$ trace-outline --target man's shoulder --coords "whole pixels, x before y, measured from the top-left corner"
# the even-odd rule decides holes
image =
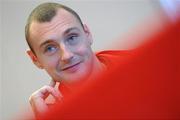
[[[129,55],[130,54],[130,50],[106,50],[102,51],[96,52],[96,55],[99,56],[120,56]]]
[[[102,51],[96,52],[96,54],[97,58],[101,61],[100,62],[104,63],[106,66],[110,66],[116,64],[116,63],[121,61],[128,57],[131,53],[131,51],[129,50],[104,50],[106,51]]]

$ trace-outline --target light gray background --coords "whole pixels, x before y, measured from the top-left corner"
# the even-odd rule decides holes
[[[0,52],[1,53],[0,70],[1,79],[0,84],[1,99],[0,100],[1,104],[0,108],[1,118],[3,120],[10,119],[26,111],[30,110],[28,100],[30,94],[34,91],[46,84],[48,84],[50,77],[43,71],[36,68],[26,54],[27,46],[24,35],[24,28],[26,21],[27,17],[34,7],[43,2],[48,0],[4,0],[0,2],[1,6],[1,11],[0,28],[1,37],[0,43],[1,47]],[[83,21],[88,25],[93,35],[94,40],[93,49],[96,51],[107,49],[117,49],[112,46],[116,39],[120,38],[130,30],[140,23],[149,16],[154,16],[160,8],[158,0],[117,0],[107,1],[100,0],[78,1],[73,0],[73,1],[60,2],[74,9],[81,16]],[[122,43],[120,49],[131,49],[124,45],[123,39],[119,39],[119,43]]]

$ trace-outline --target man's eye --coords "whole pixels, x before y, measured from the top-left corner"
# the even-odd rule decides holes
[[[78,39],[78,35],[71,35],[71,36],[67,38],[67,40],[68,44],[72,45],[77,43]]]
[[[45,53],[52,53],[56,51],[57,49],[58,48],[54,45],[50,45],[45,48]]]

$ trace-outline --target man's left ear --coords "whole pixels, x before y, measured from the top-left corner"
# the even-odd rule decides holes
[[[87,37],[90,44],[91,46],[93,42],[92,35],[87,25],[85,24],[82,26],[84,27],[84,31]]]

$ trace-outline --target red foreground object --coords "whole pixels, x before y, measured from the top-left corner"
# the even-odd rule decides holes
[[[115,59],[113,57],[111,62],[115,63],[108,72],[104,73],[96,79],[83,84],[82,86],[76,87],[71,95],[66,95],[69,93],[64,92],[66,98],[64,99],[63,103],[56,104],[56,106],[50,110],[47,114],[42,117],[37,119],[44,120],[48,120],[81,119],[148,119],[180,119],[180,23],[170,25],[165,29],[159,33],[151,37],[149,42],[140,47],[135,50],[129,51],[128,55],[125,55]]]

